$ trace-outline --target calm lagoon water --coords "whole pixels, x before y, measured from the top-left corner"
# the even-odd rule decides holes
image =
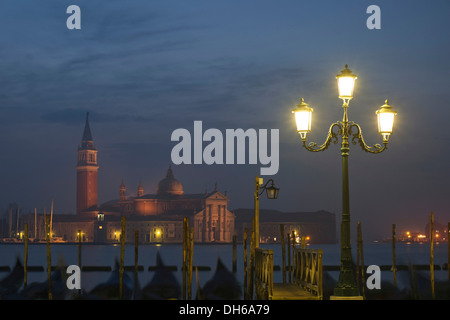
[[[181,284],[182,245],[169,245],[139,245],[139,265],[144,266],[144,271],[139,272],[139,282],[142,288],[152,279],[154,272],[148,270],[148,266],[156,266],[156,256],[159,251],[165,264],[178,267],[175,275]],[[194,265],[211,267],[211,271],[198,271],[200,285],[205,284],[214,274],[219,257],[231,272],[232,266],[232,245],[199,245],[194,245]],[[83,245],[82,250],[82,266],[110,266],[114,269],[114,262],[120,258],[120,245]],[[416,243],[412,244],[398,243],[396,247],[396,265],[418,264],[429,265],[430,257],[430,245],[426,243],[420,244]],[[373,264],[378,265],[392,265],[392,248],[390,243],[371,243],[364,245],[364,261],[366,266]],[[57,265],[59,261],[69,265],[78,263],[78,250],[77,245],[67,244],[55,244],[51,246],[52,260],[52,265]],[[23,261],[24,244],[2,244],[0,248],[0,266],[14,266],[17,256]],[[315,249],[322,249],[324,253],[323,260],[323,265],[340,265],[340,244],[328,244],[326,245],[312,245],[307,247]],[[28,266],[46,266],[46,244],[29,244]],[[107,280],[111,272],[87,272],[82,272],[81,285],[88,292],[98,284]],[[447,261],[447,243],[434,245],[434,263],[441,266]],[[243,284],[243,248],[241,243],[237,245],[237,270],[236,277],[239,282]],[[262,247],[274,250],[274,265],[282,266],[281,252],[281,245],[277,244],[267,245],[263,243]],[[134,245],[125,245],[125,265],[134,266]],[[28,283],[46,281],[46,272],[28,272]],[[447,280],[447,270],[435,270],[435,280]],[[382,281],[392,281],[392,273],[388,271],[382,271]],[[402,286],[402,279],[408,279],[405,271],[398,271],[399,286]],[[282,271],[274,271],[274,282],[282,282]],[[329,272],[332,278],[337,280],[338,272]],[[193,292],[196,292],[195,284],[196,280],[194,272],[193,281]],[[356,257],[356,245],[352,246],[353,257]],[[0,272],[0,280],[9,273],[7,272]],[[430,271],[423,271],[423,275],[428,275]],[[400,276],[405,273],[405,277]]]

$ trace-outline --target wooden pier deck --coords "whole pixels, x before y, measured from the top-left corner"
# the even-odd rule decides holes
[[[323,300],[322,263],[322,258],[323,254],[322,250],[316,250],[295,248],[293,254],[293,283],[273,283],[273,250],[259,248],[255,248],[255,289],[256,299],[263,300]]]

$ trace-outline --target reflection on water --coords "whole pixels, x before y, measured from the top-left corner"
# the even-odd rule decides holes
[[[138,274],[138,280],[142,287],[152,280],[154,271],[149,271],[149,267],[156,265],[157,252],[160,253],[166,266],[176,266],[178,270],[173,273],[178,281],[182,283],[182,273],[181,268],[183,256],[183,250],[182,245],[143,245],[139,246],[138,264],[144,267]],[[219,256],[227,269],[232,270],[232,245],[206,245],[194,244],[194,266],[210,266],[209,270],[198,272],[198,281],[202,287],[214,274]],[[109,266],[113,269],[115,261],[120,258],[120,245],[82,245],[82,266]],[[430,260],[430,248],[428,244],[412,244],[398,243],[396,247],[396,265],[420,264],[427,265]],[[392,265],[392,248],[390,243],[372,243],[364,245],[364,261],[366,266],[373,264],[378,265]],[[67,265],[78,264],[78,245],[66,244],[56,244],[51,246],[52,256],[52,266],[61,263]],[[23,259],[24,248],[23,244],[0,245],[0,266],[14,266],[16,257]],[[323,249],[323,265],[340,265],[340,244],[329,244],[327,245],[310,245],[310,249]],[[29,244],[28,266],[46,266],[46,244]],[[93,272],[83,271],[81,277],[82,288],[88,291],[99,283],[107,280],[111,272]],[[435,264],[442,266],[447,260],[447,244],[435,244],[434,251]],[[237,267],[236,278],[242,285],[243,281],[243,248],[241,243],[237,245]],[[281,245],[273,244],[267,245],[263,244],[262,247],[274,250],[274,265],[282,266]],[[125,245],[125,266],[134,266],[134,245]],[[46,280],[46,272],[28,272],[28,283]],[[447,279],[447,270],[436,270],[435,275],[436,281]],[[382,281],[392,281],[392,272],[382,272]],[[282,271],[274,271],[274,282],[282,282]],[[193,280],[193,290],[196,291],[196,276],[194,271]],[[332,278],[338,279],[338,272],[329,272]],[[9,272],[0,272],[1,279]],[[353,246],[352,250],[355,256],[357,247]],[[400,286],[402,285],[400,276]]]

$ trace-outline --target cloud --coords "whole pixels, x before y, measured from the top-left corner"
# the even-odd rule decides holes
[[[139,122],[154,122],[156,118],[152,117],[148,117],[140,115],[126,114],[122,114],[106,113],[94,111],[79,109],[68,108],[66,109],[62,109],[45,113],[40,117],[43,121],[51,123],[58,123],[68,125],[73,125],[80,126],[84,121],[86,116],[86,112],[90,112],[90,122],[107,123]]]

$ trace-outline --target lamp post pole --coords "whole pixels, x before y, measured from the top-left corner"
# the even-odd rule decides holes
[[[255,181],[254,202],[254,218],[255,224],[254,237],[255,248],[259,248],[260,241],[259,230],[259,197],[265,190],[268,199],[277,199],[278,195],[279,189],[274,186],[274,181],[270,178],[263,186],[263,179],[256,175]],[[267,187],[268,183],[271,183],[271,186]]]
[[[359,291],[356,285],[355,278],[353,273],[352,264],[350,226],[350,214],[349,191],[348,159],[349,155],[348,128],[348,118],[347,113],[348,103],[344,103],[344,115],[342,123],[342,141],[341,145],[342,167],[342,214],[341,237],[341,265],[338,283],[333,291],[336,296],[359,296]]]
[[[254,217],[255,225],[254,238],[255,248],[259,248],[259,244],[260,240],[259,235],[259,190],[262,183],[262,179],[261,177],[260,179],[258,175],[256,175],[255,183],[254,204]]]
[[[325,142],[319,146],[313,142],[307,143],[307,135],[311,130],[311,115],[313,111],[302,99],[300,104],[293,110],[297,124],[297,132],[300,134],[304,148],[312,152],[318,152],[326,150],[333,141],[335,145],[338,141],[338,136],[342,138],[341,146],[342,168],[342,212],[341,235],[341,259],[340,272],[338,282],[334,290],[334,295],[338,297],[346,297],[359,296],[359,291],[357,287],[352,267],[352,261],[350,237],[350,214],[348,160],[349,154],[349,139],[351,138],[352,145],[358,143],[364,151],[375,154],[383,152],[387,147],[389,137],[392,132],[396,112],[388,105],[388,101],[376,111],[378,122],[378,130],[383,139],[383,146],[376,144],[372,146],[368,146],[365,142],[362,133],[361,127],[353,121],[349,121],[347,111],[349,106],[349,102],[353,97],[354,84],[357,77],[346,66],[337,77],[339,86],[339,96],[343,101],[343,105],[344,113],[342,121],[335,122],[331,125]]]

